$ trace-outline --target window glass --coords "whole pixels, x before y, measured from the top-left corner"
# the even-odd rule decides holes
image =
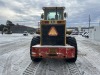
[[[59,10],[57,10],[57,14],[56,16],[56,11],[51,11],[53,10],[49,11],[51,10],[45,12],[45,19],[48,20],[62,20],[63,18],[63,11]]]

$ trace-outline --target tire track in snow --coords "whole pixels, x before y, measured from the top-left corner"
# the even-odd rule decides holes
[[[23,75],[35,75],[36,71],[39,66],[40,64],[41,66],[41,62],[31,62],[30,64],[23,73]]]
[[[17,52],[22,48],[23,49],[24,47],[24,50],[20,52],[23,54],[24,53],[25,55],[26,51],[26,50],[30,49],[26,46],[28,46],[28,44],[23,45],[25,46],[21,45],[20,46],[22,47],[17,48],[13,51],[9,52],[10,53],[8,57],[7,58],[6,62],[4,66],[4,68],[2,72],[3,75],[11,75],[15,74],[11,71],[13,71],[12,64],[14,67],[13,63],[14,63],[13,59],[13,57],[15,57],[17,53],[16,52]],[[19,55],[17,59],[15,59],[16,61],[15,62],[20,60],[23,56],[24,55]],[[17,75],[16,72],[15,75]],[[20,64],[19,62],[18,64]],[[15,50],[16,50],[17,51],[15,51]],[[20,73],[19,72],[19,74],[20,74]],[[13,61],[13,62],[12,62],[12,61]]]
[[[11,62],[13,55],[12,57],[13,52],[9,55],[8,59],[7,59],[5,64],[4,67],[2,74],[3,75],[11,75]]]
[[[100,67],[99,69],[100,65],[100,59],[99,61],[100,57],[99,59],[100,55],[100,51],[98,51],[100,46],[98,45],[94,45],[96,44],[90,43],[92,42],[84,38],[84,40],[80,40],[76,41],[78,42],[78,47],[80,51],[80,53],[84,53],[87,55],[78,57],[77,63],[76,61],[78,67],[82,74],[83,75],[100,75]]]
[[[78,63],[75,65],[77,65],[82,75],[100,75],[100,74],[99,70],[90,63],[86,58],[81,56],[82,57],[79,57],[76,63]]]
[[[78,69],[77,65],[74,63],[67,63],[67,62],[63,60],[53,59],[43,59],[40,65],[39,64],[37,68],[37,66],[32,66],[36,64],[32,63],[34,64],[31,63],[24,72],[23,75],[81,75],[80,71]]]
[[[6,63],[5,63],[3,71],[2,71],[2,75],[12,75],[14,74],[17,75],[17,73],[14,71],[14,69],[18,70],[18,67],[20,66],[20,64],[22,61],[19,61],[19,60],[23,60],[21,59],[23,57],[22,55],[18,57],[15,62],[13,61],[13,57],[15,57],[16,53],[15,51],[14,51],[9,54],[9,57],[7,58]],[[14,66],[14,63],[17,61],[17,64],[19,64],[19,65],[16,66]],[[25,51],[29,48],[26,48]],[[18,63],[18,61],[20,62]],[[20,74],[19,72],[18,74]],[[23,52],[25,53],[24,51]],[[21,52],[22,53],[22,52]],[[13,61],[13,62],[12,61]],[[12,67],[13,66],[13,67]],[[15,73],[14,73],[15,72]]]
[[[0,72],[0,74],[5,75],[18,75],[22,73],[25,67],[25,66],[28,65],[28,64],[25,63],[27,62],[30,63],[28,61],[30,60],[23,61],[26,59],[22,59],[25,57],[23,57],[24,53],[23,55],[20,54],[23,53],[26,51],[26,47],[28,51],[29,49],[29,45],[31,40],[30,36],[29,38],[25,38],[24,40],[24,38],[20,38],[16,40],[14,40],[8,43],[9,42],[5,42],[2,44],[0,44],[0,54],[1,58],[0,62],[1,60],[0,65],[3,65],[1,69],[0,70],[3,70],[1,71]],[[24,65],[24,68],[23,65],[23,64],[26,64],[26,65]],[[4,59],[6,60],[2,60],[2,58]],[[21,70],[22,72],[18,71]],[[18,51],[19,53],[17,53]],[[27,52],[26,54],[28,54]],[[19,54],[21,55],[17,55]],[[18,63],[18,67],[17,65]],[[7,58],[4,58],[5,57]],[[17,59],[14,59],[15,58]]]
[[[72,75],[81,75],[81,74],[76,64],[74,63],[67,63],[69,70],[71,74]]]

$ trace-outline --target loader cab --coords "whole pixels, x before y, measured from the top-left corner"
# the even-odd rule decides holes
[[[66,8],[63,7],[43,7],[44,14],[41,15],[41,18],[45,20],[64,20],[65,17],[66,19],[66,13],[64,13],[64,9]]]
[[[44,14],[41,15],[42,20],[40,22],[40,36],[41,34],[40,41],[41,45],[66,45],[66,41],[65,43],[66,37],[66,20],[63,19],[66,18],[66,13],[64,13],[64,11],[65,7],[43,7]]]

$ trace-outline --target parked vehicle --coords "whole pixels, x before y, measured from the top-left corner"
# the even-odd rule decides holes
[[[82,34],[82,37],[84,37],[84,31]]]
[[[79,32],[79,35],[82,35],[83,32]]]
[[[84,37],[89,38],[89,36],[88,32],[83,32],[85,33],[82,33],[83,38]]]
[[[85,32],[84,37],[89,38],[89,34],[87,32],[86,34]]]
[[[26,31],[24,31],[23,35],[26,36],[28,36],[28,32]]]

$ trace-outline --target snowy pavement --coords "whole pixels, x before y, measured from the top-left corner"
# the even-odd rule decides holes
[[[0,75],[100,75],[100,44],[90,40],[80,36],[75,36],[76,40],[77,38],[78,48],[78,58],[76,62],[74,63],[69,63],[63,60],[59,59],[44,59],[40,62],[36,63],[31,61],[30,58],[29,51],[30,43],[32,36],[33,35],[25,36],[21,35],[23,34],[16,34],[6,35],[6,34],[2,36],[0,33]]]
[[[74,63],[69,63],[63,60],[55,59],[43,59],[40,63],[36,63],[32,62],[34,63],[31,62],[31,63],[24,72],[23,75],[100,75],[100,52],[99,53],[100,45],[98,44],[94,44],[96,43],[91,42],[91,40],[85,38],[80,36],[75,36],[76,40],[77,38],[78,48],[78,58],[76,62]]]
[[[13,34],[9,35],[5,34],[4,35],[0,35],[0,75],[21,75],[23,71],[24,71],[27,66],[28,65],[29,65],[31,61],[30,62],[29,54],[30,40],[31,42],[32,35],[26,36],[21,35],[23,34]]]

